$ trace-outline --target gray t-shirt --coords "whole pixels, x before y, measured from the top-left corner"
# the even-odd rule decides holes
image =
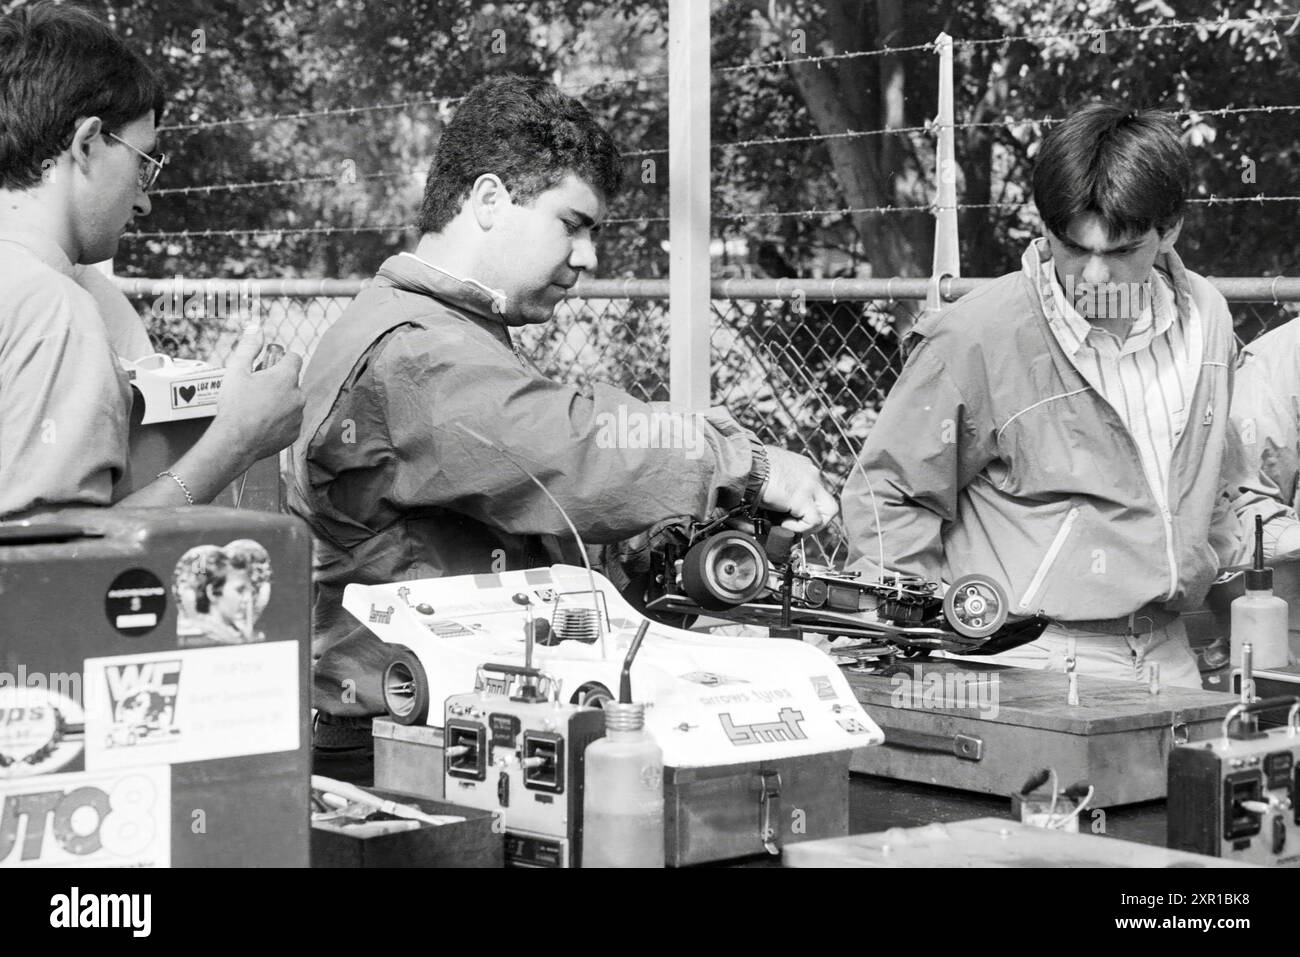
[[[0,519],[13,518],[50,505],[111,505],[113,484],[126,467],[131,389],[115,355],[94,296],[78,283],[78,272],[59,246],[45,236],[23,232],[0,232]]]

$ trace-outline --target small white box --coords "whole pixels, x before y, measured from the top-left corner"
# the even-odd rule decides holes
[[[134,361],[120,360],[143,405],[142,425],[213,417],[216,412],[218,398],[226,370],[197,360],[178,359],[156,354]]]

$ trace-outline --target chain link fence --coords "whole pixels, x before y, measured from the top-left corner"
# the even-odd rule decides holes
[[[838,492],[903,365],[903,344],[896,330],[908,328],[924,307],[921,300],[899,296],[890,299],[757,298],[738,294],[712,301],[711,363],[713,399],[768,443],[806,454],[822,468]],[[514,333],[521,353],[544,375],[583,387],[602,380],[646,401],[668,400],[669,305],[663,294],[563,300],[550,323],[522,328]],[[183,297],[171,293],[166,283],[131,279],[121,283],[147,321],[157,349],[171,355],[224,363],[248,314],[262,318],[267,337],[309,357],[326,329],[342,314],[352,295],[314,295],[286,289],[286,294],[200,295],[201,285]],[[1300,313],[1300,296],[1287,301],[1273,296],[1273,301],[1240,301],[1231,303],[1237,337],[1243,344]],[[821,535],[812,557],[834,564],[846,556],[842,530],[834,525]],[[351,294],[358,284],[337,283]]]

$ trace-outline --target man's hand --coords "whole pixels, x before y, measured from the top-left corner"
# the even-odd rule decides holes
[[[231,355],[219,396],[217,413],[211,428],[240,451],[249,464],[278,452],[296,440],[302,424],[304,397],[297,384],[303,361],[297,353],[287,353],[276,365],[264,370],[254,372],[254,365],[263,345],[264,337],[260,324],[249,323],[245,328]]]
[[[766,449],[770,468],[768,480],[759,500],[760,505],[771,511],[790,514],[781,526],[799,533],[815,532],[825,527],[838,513],[838,503],[823,484],[821,474],[815,465],[806,457],[769,445]]]

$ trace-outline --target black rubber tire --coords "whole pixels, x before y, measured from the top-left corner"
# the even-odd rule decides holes
[[[401,645],[390,645],[391,657],[383,672],[382,689],[384,704],[391,718],[401,725],[415,725],[427,723],[430,704],[430,691],[427,675],[418,657],[408,647]]]
[[[752,536],[739,531],[730,530],[717,534],[691,547],[683,559],[682,582],[685,593],[702,608],[711,611],[720,611],[753,601],[767,590],[770,565],[764,550]],[[749,582],[729,584],[719,578],[719,562],[725,560],[725,556],[738,556],[749,560],[752,564]]]
[[[970,638],[987,638],[999,630],[1006,623],[1008,612],[1008,602],[1005,592],[991,579],[983,575],[975,574],[964,576],[953,583],[946,593],[943,603],[944,617],[955,632]],[[972,616],[965,603],[973,588],[981,603],[980,611]]]

